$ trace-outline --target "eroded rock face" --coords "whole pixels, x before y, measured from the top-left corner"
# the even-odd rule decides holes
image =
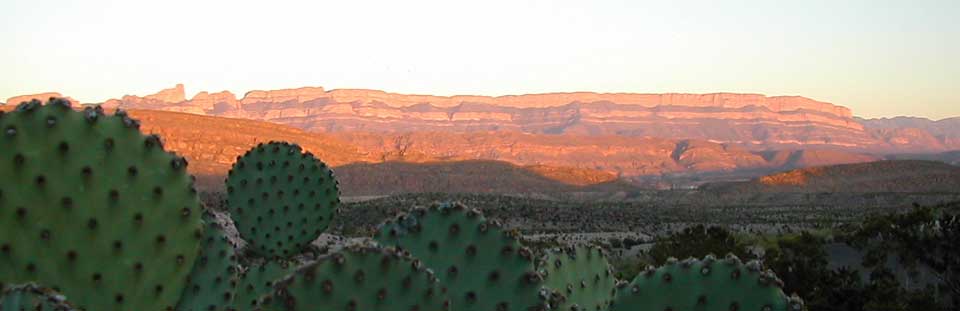
[[[361,131],[388,132],[430,131],[478,132],[507,130],[538,134],[612,135],[704,140],[739,145],[754,149],[788,146],[809,145],[874,148],[881,148],[886,144],[867,133],[861,124],[855,121],[847,108],[802,97],[792,96],[769,97],[757,94],[642,94],[620,93],[554,93],[495,97],[481,96],[441,96],[396,94],[373,90],[349,89],[327,91],[319,87],[249,92],[239,100],[229,92],[210,94],[203,92],[188,101],[175,103],[152,97],[139,98],[128,96],[108,104],[130,109],[152,109],[268,121],[320,132]]]
[[[291,101],[300,103],[327,96],[325,90],[321,87],[301,87],[303,88],[266,91],[258,90],[247,92],[241,101],[241,105],[245,105],[253,103],[266,102],[270,102],[281,103]]]
[[[230,92],[209,93],[201,92],[189,100],[183,100],[183,85],[146,97],[128,96],[103,103],[106,108],[147,109],[266,121],[296,127],[313,132],[351,132],[358,131],[382,133],[423,132],[474,133],[496,131],[511,131],[535,134],[561,135],[651,137],[678,140],[703,141],[739,147],[754,151],[811,148],[837,149],[883,153],[916,152],[936,152],[960,148],[960,128],[953,132],[954,122],[950,120],[935,121],[898,118],[887,120],[854,119],[847,108],[798,96],[767,96],[756,94],[717,93],[713,94],[673,94],[592,93],[586,92],[499,96],[442,96],[397,94],[374,90],[353,89],[329,90],[317,87],[248,92],[240,99]],[[915,125],[919,130],[905,129],[897,124]],[[722,165],[701,163],[715,169],[723,169]],[[744,158],[737,161],[756,161]]]
[[[222,114],[226,111],[240,109],[240,105],[234,94],[228,91],[223,91],[221,92],[211,94],[206,92],[200,92],[192,98],[190,103],[191,105],[199,108],[203,112],[199,114],[206,114],[209,110],[212,115]]]
[[[155,100],[164,102],[169,103],[177,103],[182,102],[186,100],[185,96],[184,85],[182,84],[178,84],[173,88],[165,89],[155,94],[145,96],[144,99],[151,100]]]
[[[492,160],[510,163],[511,167],[495,166],[510,172],[530,171],[540,176],[569,185],[587,185],[611,182],[620,177],[683,175],[707,173],[770,172],[807,166],[876,161],[877,157],[858,153],[826,150],[801,150],[756,151],[732,144],[722,144],[701,140],[677,140],[660,138],[618,135],[565,135],[533,134],[514,131],[472,132],[420,132],[404,133],[358,132],[311,133],[292,127],[267,122],[161,111],[131,110],[130,114],[141,121],[144,133],[159,134],[163,139],[164,147],[187,158],[190,172],[199,177],[198,183],[205,189],[220,189],[224,175],[238,156],[256,144],[276,140],[296,142],[331,166],[356,164],[365,169],[353,170],[359,172],[388,168],[447,174],[450,166],[438,164],[457,161]],[[425,171],[417,164],[434,165]],[[12,106],[0,106],[0,111],[10,111]],[[362,163],[380,163],[385,165],[368,165]],[[386,165],[390,163],[407,163],[403,165]]]

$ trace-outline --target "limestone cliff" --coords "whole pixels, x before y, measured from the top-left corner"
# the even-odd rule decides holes
[[[936,152],[960,149],[960,118],[935,121],[906,118],[867,120],[852,117],[851,111],[844,107],[799,96],[768,96],[757,94],[716,93],[710,94],[654,94],[577,92],[498,96],[442,96],[398,94],[375,90],[353,89],[327,90],[321,87],[249,91],[241,99],[227,91],[215,93],[200,92],[187,101],[183,93],[183,84],[145,97],[129,95],[102,103],[108,108],[157,110],[266,121],[300,128],[312,132],[365,132],[384,133],[431,132],[476,133],[509,131],[533,134],[559,135],[640,137],[711,142],[756,151],[813,148],[875,153]],[[8,103],[23,99],[12,98]]]
[[[174,88],[166,89],[162,90],[155,94],[145,96],[144,98],[148,100],[155,100],[170,103],[177,103],[182,102],[186,100],[185,95],[184,84],[177,84]]]
[[[269,121],[318,132],[363,131],[383,132],[434,131],[475,132],[508,130],[537,134],[613,135],[702,140],[739,145],[752,149],[763,149],[810,145],[846,148],[883,149],[889,144],[872,136],[854,119],[847,108],[798,96],[767,96],[756,94],[717,93],[713,94],[651,94],[578,92],[499,96],[442,96],[398,94],[374,90],[350,89],[326,90],[320,87],[247,92],[240,100],[227,91],[213,94],[202,92],[190,100],[181,102],[158,100],[157,96],[141,98],[130,96],[108,102],[108,106],[115,106],[131,109],[150,109]]]

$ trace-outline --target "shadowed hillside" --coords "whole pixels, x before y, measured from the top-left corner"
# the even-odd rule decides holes
[[[902,154],[890,155],[885,158],[892,160],[917,160],[938,161],[955,165],[960,165],[960,150],[954,151],[932,154]]]
[[[187,158],[190,164],[189,169],[198,179],[198,187],[203,190],[220,190],[223,186],[223,178],[237,158],[258,143],[264,143],[275,140],[295,142],[327,163],[332,166],[372,159],[356,147],[340,140],[321,133],[307,133],[298,129],[266,122],[203,116],[181,113],[139,110],[129,112],[133,117],[140,120],[143,132],[159,134],[162,138],[166,148]]]
[[[715,183],[704,186],[702,189],[731,193],[772,192],[851,192],[874,193],[887,192],[910,193],[953,193],[960,192],[960,168],[942,162],[913,160],[888,161],[803,168],[765,176],[746,182]]]
[[[625,191],[633,188],[625,184],[611,180],[605,183],[588,186],[582,186],[574,183],[585,184],[599,176],[608,176],[603,174],[552,168],[541,166],[533,170],[499,161],[475,160],[471,161],[418,163],[392,162],[370,164],[364,163],[350,164],[334,168],[341,184],[341,190],[345,196],[361,196],[432,192],[453,193],[479,193],[530,194],[576,192],[608,192]],[[551,178],[543,175],[537,171],[551,171]],[[567,176],[565,172],[576,172]]]

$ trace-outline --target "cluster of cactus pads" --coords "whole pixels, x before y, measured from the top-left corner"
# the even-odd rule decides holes
[[[215,213],[201,207],[184,159],[164,150],[159,137],[141,134],[138,122],[119,110],[108,117],[98,106],[75,111],[66,100],[52,99],[44,105],[37,101],[20,104],[15,111],[0,116],[0,311],[15,310],[240,310],[286,311],[293,310],[429,311],[434,310],[486,311],[527,310],[800,310],[802,303],[783,294],[778,278],[755,262],[743,264],[737,258],[672,261],[667,266],[642,272],[632,282],[616,281],[602,249],[584,246],[538,252],[525,247],[516,233],[456,202],[416,208],[383,223],[370,241],[348,246],[334,253],[310,257],[310,244],[328,227],[339,208],[339,186],[331,169],[295,144],[275,142],[258,145],[236,160],[226,179],[228,213],[245,243],[243,250],[229,240]]]

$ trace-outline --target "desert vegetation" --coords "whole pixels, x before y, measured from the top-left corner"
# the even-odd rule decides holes
[[[234,161],[221,192],[197,193],[185,159],[165,151],[161,137],[139,133],[139,123],[120,110],[111,116],[92,106],[76,112],[65,100],[53,99],[45,105],[33,100],[0,117],[3,164],[0,209],[10,216],[2,218],[0,281],[4,284],[0,306],[15,309],[94,310],[165,309],[188,310],[301,310],[305,309],[394,310],[558,310],[712,309],[801,310],[806,306],[816,310],[938,310],[958,305],[958,203],[917,204],[907,213],[897,203],[914,198],[932,200],[949,198],[949,194],[912,196],[900,193],[876,194],[852,202],[854,196],[803,196],[807,203],[787,204],[766,195],[722,204],[697,204],[688,191],[661,192],[660,196],[634,192],[634,200],[560,200],[527,195],[413,193],[343,204],[338,179],[331,168],[295,143],[275,142],[257,144]],[[843,209],[821,203],[856,202]],[[867,206],[891,198],[895,204]]]
[[[650,267],[631,279],[618,281],[603,249],[588,244],[548,250],[525,247],[521,232],[460,203],[432,203],[385,218],[360,242],[338,245],[337,249],[318,249],[313,245],[341,210],[339,183],[331,168],[294,143],[274,142],[258,144],[236,160],[226,178],[224,196],[203,196],[216,201],[220,210],[203,205],[183,158],[165,151],[160,136],[140,134],[139,123],[120,110],[108,116],[98,106],[75,111],[67,100],[53,98],[45,105],[38,101],[23,102],[14,112],[0,115],[0,157],[8,159],[0,171],[0,208],[11,216],[1,218],[0,280],[3,286],[0,307],[5,309],[108,310],[305,310],[581,310],[688,309],[693,307],[771,310],[797,310],[804,307],[801,298],[784,294],[782,281],[758,261],[743,262],[735,255],[667,262],[659,268]]]

